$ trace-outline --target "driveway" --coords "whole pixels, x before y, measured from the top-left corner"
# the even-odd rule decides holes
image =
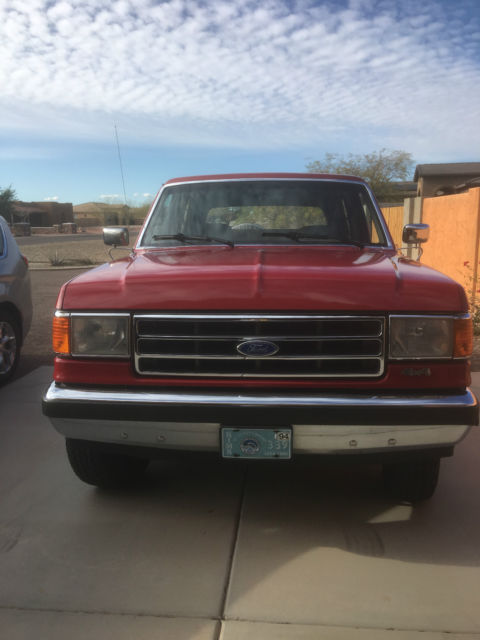
[[[399,639],[444,640],[480,638],[480,484],[478,480],[479,429],[475,429],[457,448],[454,458],[443,460],[440,485],[433,499],[421,505],[398,504],[381,494],[376,466],[330,467],[279,465],[238,468],[233,465],[167,462],[152,464],[144,487],[117,495],[86,486],[75,478],[67,463],[63,441],[41,414],[40,397],[52,376],[50,340],[51,318],[60,285],[82,270],[31,271],[36,316],[14,383],[0,390],[0,636],[9,640],[81,638],[237,640],[297,638],[301,640]],[[474,389],[480,395],[480,374],[474,374]]]
[[[41,414],[40,396],[52,376],[52,368],[44,365],[0,390],[0,636],[9,640],[82,638],[158,640],[332,639],[453,640],[480,638],[480,484],[478,480],[479,429],[474,430],[458,447],[455,457],[444,460],[439,489],[432,500],[415,507],[386,498],[379,489],[378,468],[277,464],[242,467],[217,463],[161,462],[153,463],[143,487],[121,493],[102,491],[79,482],[68,467],[63,440]],[[480,393],[480,374],[475,374],[475,388]]]

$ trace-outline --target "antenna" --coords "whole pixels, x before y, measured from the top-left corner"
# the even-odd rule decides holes
[[[114,123],[115,136],[116,140],[119,162],[123,188],[124,200],[125,206],[127,206],[127,200],[126,195],[125,184],[123,168],[120,149],[119,141],[116,123]]]

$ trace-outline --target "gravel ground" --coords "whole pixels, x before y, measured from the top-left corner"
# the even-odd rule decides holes
[[[100,264],[109,261],[108,252],[101,237],[78,241],[74,240],[62,241],[57,240],[53,243],[45,243],[21,245],[21,250],[27,258],[32,269],[54,266],[83,265],[91,265]]]
[[[110,260],[107,247],[103,244],[103,237],[99,228],[93,228],[86,234],[60,235],[43,235],[15,238],[22,252],[28,259],[32,270],[39,268],[47,268],[53,266],[93,266],[104,263]],[[139,227],[130,228],[130,247],[134,243],[138,234]],[[118,248],[113,255],[119,256],[126,251]]]

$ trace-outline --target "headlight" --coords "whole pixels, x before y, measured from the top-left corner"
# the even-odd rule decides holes
[[[55,353],[78,356],[123,357],[129,356],[129,314],[71,314],[64,312],[58,311],[55,315],[53,327],[53,341]]]
[[[428,359],[460,357],[468,357],[471,352],[473,335],[471,325],[471,319],[467,317],[458,318],[450,317],[420,316],[391,316],[390,321],[390,359]]]
[[[129,317],[125,315],[71,315],[71,354],[81,356],[106,356],[116,357],[129,355],[129,344],[128,335]]]

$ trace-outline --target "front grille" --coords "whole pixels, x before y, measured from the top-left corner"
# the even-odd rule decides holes
[[[347,316],[213,315],[166,315],[139,315],[134,317],[135,353],[135,369],[140,375],[173,376],[196,376],[246,378],[264,377],[273,378],[375,377],[382,375],[384,370],[384,318],[376,316]],[[240,344],[258,341],[272,351],[276,349],[273,355],[243,355],[237,350]]]

